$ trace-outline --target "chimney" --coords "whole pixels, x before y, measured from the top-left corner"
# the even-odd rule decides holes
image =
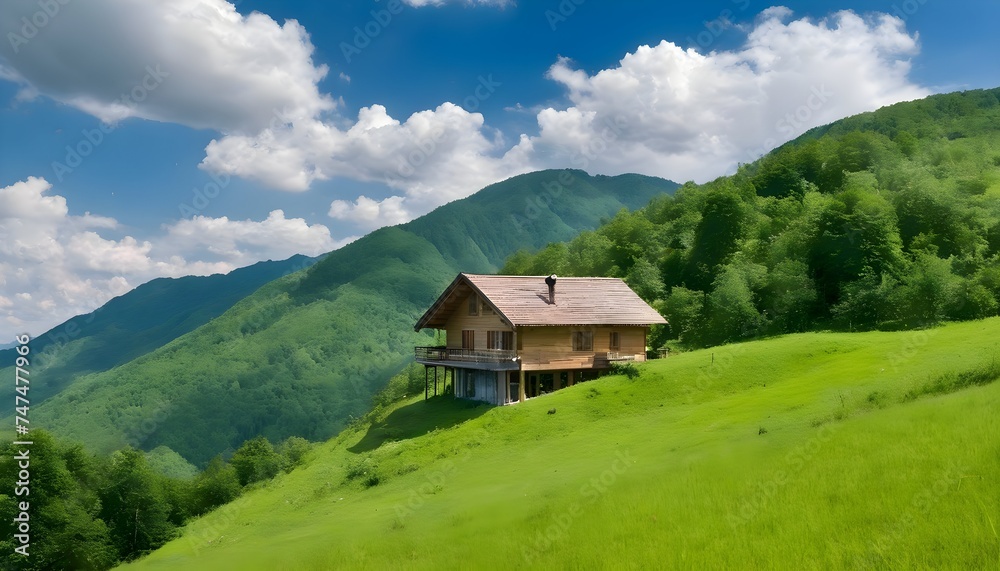
[[[556,274],[553,274],[545,278],[545,282],[548,286],[549,304],[555,304],[555,286],[557,278]]]

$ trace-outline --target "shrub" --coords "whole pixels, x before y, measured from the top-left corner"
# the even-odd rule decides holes
[[[303,438],[296,436],[292,436],[285,440],[280,447],[280,453],[283,458],[283,462],[285,471],[289,472],[303,463],[305,455],[312,448],[310,442]]]
[[[230,460],[241,485],[245,486],[258,481],[270,479],[277,475],[281,468],[282,460],[266,437],[259,436],[243,443]]]
[[[345,476],[348,481],[360,480],[366,488],[375,486],[382,482],[382,477],[378,470],[378,466],[369,456],[352,459],[345,468]]]
[[[610,366],[610,371],[612,374],[623,375],[630,379],[634,379],[639,377],[641,373],[638,367],[633,362],[627,362],[623,363],[612,363]]]
[[[204,513],[233,500],[241,494],[241,487],[239,479],[233,466],[227,464],[218,456],[212,459],[205,470],[196,477],[194,484],[194,504],[191,510],[197,514]]]

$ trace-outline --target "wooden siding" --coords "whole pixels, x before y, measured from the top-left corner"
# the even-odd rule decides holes
[[[451,315],[446,324],[447,340],[445,345],[449,348],[462,348],[462,330],[474,330],[475,349],[487,349],[487,331],[514,331],[511,327],[504,323],[501,318],[488,307],[484,308],[481,299],[479,316],[468,315],[468,295],[458,305],[459,310]]]
[[[520,352],[522,369],[536,371],[585,369],[595,367],[595,358],[598,366],[602,366],[602,359],[609,352],[632,356],[635,361],[645,361],[645,328],[630,326],[609,326],[583,327],[566,326],[562,327],[521,327],[516,331],[524,346]],[[576,331],[593,331],[593,351],[574,351],[572,347],[572,334]],[[613,330],[619,333],[620,347],[614,350],[610,345],[610,334]]]

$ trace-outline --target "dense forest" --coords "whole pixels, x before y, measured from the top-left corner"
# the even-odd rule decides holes
[[[954,93],[896,105],[817,128],[750,165],[741,165],[737,173],[700,185],[687,183],[672,196],[662,195],[637,212],[622,211],[596,230],[534,252],[520,251],[509,258],[501,272],[515,274],[600,275],[622,277],[671,322],[653,333],[652,344],[685,347],[708,346],[757,336],[818,329],[857,330],[914,328],[948,320],[967,320],[997,315],[1000,293],[1000,89]]]
[[[4,532],[0,541],[0,568],[25,570],[71,569],[84,571],[107,569],[122,561],[131,560],[156,548],[177,535],[179,528],[189,519],[207,512],[238,497],[244,490],[300,465],[311,446],[304,438],[292,437],[275,447],[262,436],[245,442],[228,461],[216,456],[198,475],[185,474],[188,465],[175,454],[154,451],[147,453],[127,447],[106,457],[92,454],[81,445],[62,441],[42,430],[32,431],[30,492],[27,496],[0,495],[0,519]],[[15,539],[19,502],[30,501],[28,558],[14,552],[14,548],[22,544]],[[9,461],[19,452],[11,443],[0,445],[0,452],[6,460],[0,464],[0,481],[13,484],[17,479],[17,463]]]

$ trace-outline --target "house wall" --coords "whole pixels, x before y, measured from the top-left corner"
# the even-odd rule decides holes
[[[595,327],[519,327],[517,332],[522,348],[519,352],[521,356],[522,370],[566,370],[590,368],[594,366],[595,354],[600,354],[601,358],[608,352],[615,352],[625,355],[633,355],[636,361],[645,361],[645,327],[637,326],[599,326]],[[593,351],[573,351],[573,335],[574,331],[593,331]],[[620,333],[620,349],[610,349],[610,334],[613,330]]]
[[[468,316],[468,297],[462,301],[458,311],[451,316],[446,325],[447,338],[446,345],[450,348],[462,348],[462,330],[475,330],[474,339],[475,345],[474,349],[487,349],[487,331],[512,331],[513,329],[504,323],[498,314],[494,313],[481,299],[479,303],[480,309],[478,316]]]

